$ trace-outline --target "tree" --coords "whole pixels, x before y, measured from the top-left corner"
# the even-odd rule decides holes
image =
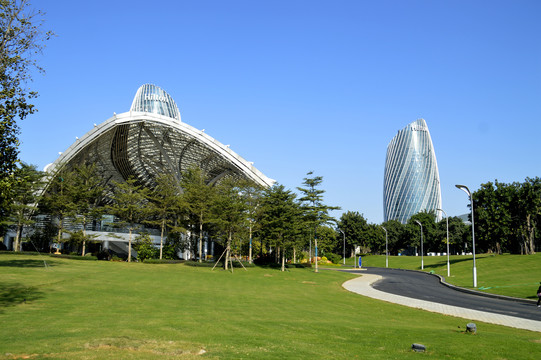
[[[196,167],[192,167],[183,172],[181,182],[181,186],[184,192],[184,198],[190,214],[190,221],[197,226],[198,230],[199,238],[198,244],[199,262],[202,262],[202,249],[204,226],[212,221],[212,207],[215,201],[216,192],[212,184],[209,184],[207,177],[201,169]]]
[[[363,233],[366,229],[368,224],[366,220],[363,215],[358,212],[347,211],[347,212],[342,214],[338,223],[338,228],[343,231],[346,241],[346,255],[349,251],[350,257],[354,256],[355,246],[364,245]],[[342,254],[342,251],[338,252]]]
[[[342,240],[342,236],[338,236],[337,232],[332,228],[326,225],[318,226],[317,232],[318,236],[318,248],[322,255],[327,255],[334,252],[332,251],[337,247],[337,243],[340,244],[343,242],[337,240]]]
[[[103,212],[103,198],[105,187],[103,179],[98,173],[96,165],[81,164],[73,168],[69,183],[67,183],[68,191],[68,196],[70,196],[73,204],[73,214],[74,222],[80,224],[82,228],[81,234],[73,239],[78,239],[82,246],[82,256],[85,256],[86,248],[86,242],[93,238],[87,235],[86,230],[87,224],[91,221],[100,217]]]
[[[43,33],[41,29],[43,23],[41,11],[32,11],[28,0],[0,0],[0,220],[6,217],[13,189],[13,175],[18,161],[19,129],[16,120],[23,120],[29,115],[35,112],[35,107],[31,103],[31,99],[36,97],[37,93],[28,89],[25,84],[32,80],[31,71],[35,69],[42,72],[36,61],[35,54],[40,53],[43,48],[43,43],[53,34],[49,32]]]
[[[37,191],[43,184],[43,173],[37,170],[35,166],[22,163],[15,169],[14,176],[14,187],[13,196],[9,210],[10,217],[7,221],[7,225],[15,225],[16,229],[16,235],[13,247],[14,251],[20,251],[21,239],[24,232],[24,227],[33,224],[31,216],[36,207],[37,199],[36,195]]]
[[[316,262],[315,272],[318,272],[317,255],[317,235],[316,231],[319,226],[337,221],[329,215],[329,211],[334,210],[339,210],[341,207],[330,206],[323,204],[323,198],[324,190],[318,188],[321,184],[324,178],[320,176],[312,176],[313,172],[311,171],[306,174],[313,177],[305,177],[303,183],[304,187],[296,187],[301,192],[303,196],[299,199],[303,207],[305,215],[314,230],[314,242]]]
[[[74,171],[68,170],[66,166],[60,166],[60,170],[50,176],[47,189],[41,200],[39,205],[42,213],[48,214],[56,221],[57,233],[57,237],[56,242],[59,244],[63,242],[64,220],[73,215],[76,207],[71,194],[69,186],[74,176]]]
[[[135,238],[135,242],[134,247],[138,254],[138,258],[142,261],[148,259],[152,259],[157,257],[158,253],[157,249],[155,248],[151,238],[148,233],[142,233]]]
[[[259,208],[262,200],[263,192],[263,188],[251,181],[242,180],[238,183],[241,191],[241,195],[246,205],[247,216],[248,226],[249,248],[248,255],[249,263],[253,263],[253,246],[252,244],[254,229],[257,224],[256,220],[258,208]]]
[[[234,234],[240,230],[247,221],[246,213],[247,207],[237,182],[232,179],[227,179],[217,186],[215,200],[212,208],[214,214],[213,223],[215,224],[226,239],[225,269],[228,270],[228,265],[231,261],[231,245]]]
[[[389,220],[381,224],[387,231],[388,249],[390,253],[398,254],[400,251],[406,247],[403,242],[404,234],[404,225],[397,220]]]
[[[284,186],[276,183],[275,185],[265,190],[261,205],[260,220],[261,236],[269,239],[271,244],[274,245],[276,250],[281,248],[281,269],[285,272],[285,260],[286,248],[293,245],[295,238],[298,219],[300,212],[298,204],[295,201],[296,195],[289,190],[286,190]]]
[[[535,254],[535,234],[538,222],[541,216],[541,179],[538,177],[534,178],[526,178],[525,182],[519,185],[516,200],[518,206],[515,207],[516,217],[520,219],[521,251],[522,254]]]
[[[431,250],[436,252],[438,245],[438,241],[436,235],[436,231],[435,214],[424,211],[411,216],[408,221],[405,230],[409,238],[407,245],[415,247],[420,249],[421,241],[421,228],[415,221],[419,221],[422,225],[423,247],[423,253],[427,253]]]
[[[179,183],[173,175],[168,173],[165,173],[155,178],[157,185],[149,197],[150,203],[150,211],[155,218],[155,219],[146,221],[146,223],[160,226],[160,242],[159,259],[163,258],[164,235],[166,228],[170,228],[174,227],[174,220],[175,216],[181,214],[186,207],[182,194],[182,190]],[[180,228],[177,225],[176,230],[180,232],[184,232],[184,229]]]
[[[128,262],[131,262],[132,242],[132,234],[138,224],[142,222],[147,214],[146,205],[148,202],[149,189],[137,184],[137,180],[133,178],[130,178],[124,182],[112,182],[115,187],[112,199],[113,203],[108,207],[116,217],[120,219],[119,225],[128,227],[129,234],[128,255]]]

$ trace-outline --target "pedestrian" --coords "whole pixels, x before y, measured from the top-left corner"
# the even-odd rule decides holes
[[[537,303],[537,307],[541,307],[541,286],[540,285],[537,291],[538,300]],[[541,281],[540,283],[541,284]]]

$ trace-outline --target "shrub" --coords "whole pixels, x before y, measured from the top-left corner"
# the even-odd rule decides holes
[[[96,254],[97,259],[100,260],[111,260],[112,257],[110,253],[106,250],[103,250]]]
[[[333,253],[330,253],[326,255],[329,261],[330,261],[334,264],[339,264],[342,259],[342,257],[338,255]]]
[[[135,240],[134,248],[137,252],[138,259],[143,261],[147,259],[157,258],[159,255],[159,250],[153,244],[149,234],[148,233],[144,233],[137,236]]]

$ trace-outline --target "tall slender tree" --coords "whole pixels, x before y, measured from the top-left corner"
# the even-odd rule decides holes
[[[199,167],[192,167],[183,172],[181,182],[181,186],[184,192],[184,199],[190,214],[189,218],[191,222],[197,226],[198,233],[199,237],[198,242],[198,246],[199,262],[201,262],[203,256],[202,251],[202,247],[204,232],[204,226],[212,221],[212,208],[215,201],[216,191],[212,184],[210,184],[206,175]]]
[[[315,264],[315,272],[318,272],[317,253],[317,235],[316,231],[319,225],[330,224],[337,221],[328,212],[332,210],[339,210],[341,207],[333,206],[328,206],[323,203],[323,195],[326,191],[319,188],[319,187],[323,181],[323,176],[314,176],[311,170],[304,179],[303,183],[304,187],[296,187],[301,192],[302,196],[300,199],[306,217],[314,230],[314,237],[315,255],[316,259]]]
[[[233,236],[240,231],[247,221],[247,206],[238,183],[232,179],[228,179],[220,184],[217,188],[216,197],[214,198],[213,211],[214,212],[213,221],[227,240],[225,245],[226,249],[225,264],[225,269],[228,270],[228,263],[231,263],[231,247]]]

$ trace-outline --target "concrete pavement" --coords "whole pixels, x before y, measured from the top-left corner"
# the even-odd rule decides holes
[[[363,274],[359,271],[361,276],[345,282],[342,286],[347,290],[358,294],[376,299],[411,307],[452,316],[478,321],[534,331],[541,332],[541,321],[536,321],[510,316],[475,310],[411,298],[384,292],[374,289],[371,284],[383,278],[379,275]]]

